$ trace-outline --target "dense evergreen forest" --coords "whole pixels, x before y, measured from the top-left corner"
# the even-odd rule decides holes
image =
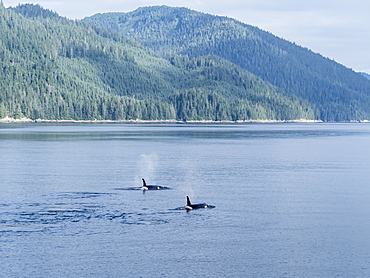
[[[143,45],[149,48],[162,57],[170,60],[179,55],[188,59],[210,55],[222,58],[248,71],[279,88],[285,92],[303,99],[312,104],[318,111],[316,116],[325,121],[337,121],[366,120],[370,119],[370,83],[367,78],[331,60],[300,46],[277,37],[260,29],[226,17],[215,16],[194,11],[184,8],[175,8],[164,6],[141,8],[129,13],[114,13],[98,14],[83,20],[95,25],[119,32],[134,39]]]
[[[37,5],[26,4],[7,9],[0,5],[0,119],[6,117],[38,119],[77,120],[164,120],[169,119],[184,120],[243,120],[260,119],[264,120],[317,119],[317,110],[309,102],[289,94],[225,59],[215,55],[173,55],[169,58],[164,58],[131,39],[115,31],[102,28],[83,22],[70,20]]]

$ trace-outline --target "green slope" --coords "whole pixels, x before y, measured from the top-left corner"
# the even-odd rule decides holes
[[[179,56],[165,60],[134,41],[115,32],[59,17],[56,13],[43,9],[38,5],[25,4],[12,9],[0,8],[0,63],[2,71],[0,82],[0,117],[20,117],[52,119],[107,119],[116,120],[135,119],[156,120],[163,119],[198,120],[301,119],[315,119],[315,111],[310,104],[296,97],[289,96],[279,89],[237,66],[217,56],[207,56],[190,59]]]
[[[296,95],[314,104],[320,110],[320,118],[325,121],[342,121],[370,119],[370,82],[359,74],[327,58],[254,27],[229,18],[210,15],[183,8],[175,8],[164,6],[141,8],[129,13],[116,13],[98,14],[83,20],[99,26],[117,31],[133,38],[142,44],[152,49],[161,56],[168,58],[177,54],[186,55],[191,58],[210,54],[223,58],[249,71],[292,95]]]

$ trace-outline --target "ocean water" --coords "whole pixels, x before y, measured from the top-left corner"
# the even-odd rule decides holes
[[[340,277],[370,277],[370,124],[36,124],[27,124],[0,124],[0,277]],[[186,205],[186,196],[190,197],[193,203],[208,203],[216,208],[187,211],[178,209]],[[141,178],[145,178],[148,184],[167,186],[171,190],[140,191]]]

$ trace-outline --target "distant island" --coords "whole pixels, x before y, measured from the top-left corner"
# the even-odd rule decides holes
[[[129,13],[116,13],[98,14],[80,21],[70,20],[43,8],[39,5],[26,4],[11,8],[0,7],[0,32],[2,40],[1,55],[2,76],[0,83],[0,122],[20,121],[117,122],[273,122],[308,121],[339,122],[366,121],[370,119],[370,79],[318,54],[259,29],[230,18],[211,15],[186,9],[163,6],[145,7]]]

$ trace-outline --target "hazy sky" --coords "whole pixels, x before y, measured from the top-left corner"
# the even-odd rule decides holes
[[[55,11],[62,16],[74,19],[80,19],[97,13],[110,12],[127,12],[143,6],[164,5],[180,7],[187,7],[194,10],[219,15],[227,16],[258,27],[280,37],[296,43],[321,54],[357,71],[362,71],[370,73],[370,1],[364,0],[304,0],[197,0],[189,0],[185,1],[173,0],[55,0],[28,1],[11,0],[3,0],[5,6],[15,6],[21,3],[37,3],[44,7]]]

